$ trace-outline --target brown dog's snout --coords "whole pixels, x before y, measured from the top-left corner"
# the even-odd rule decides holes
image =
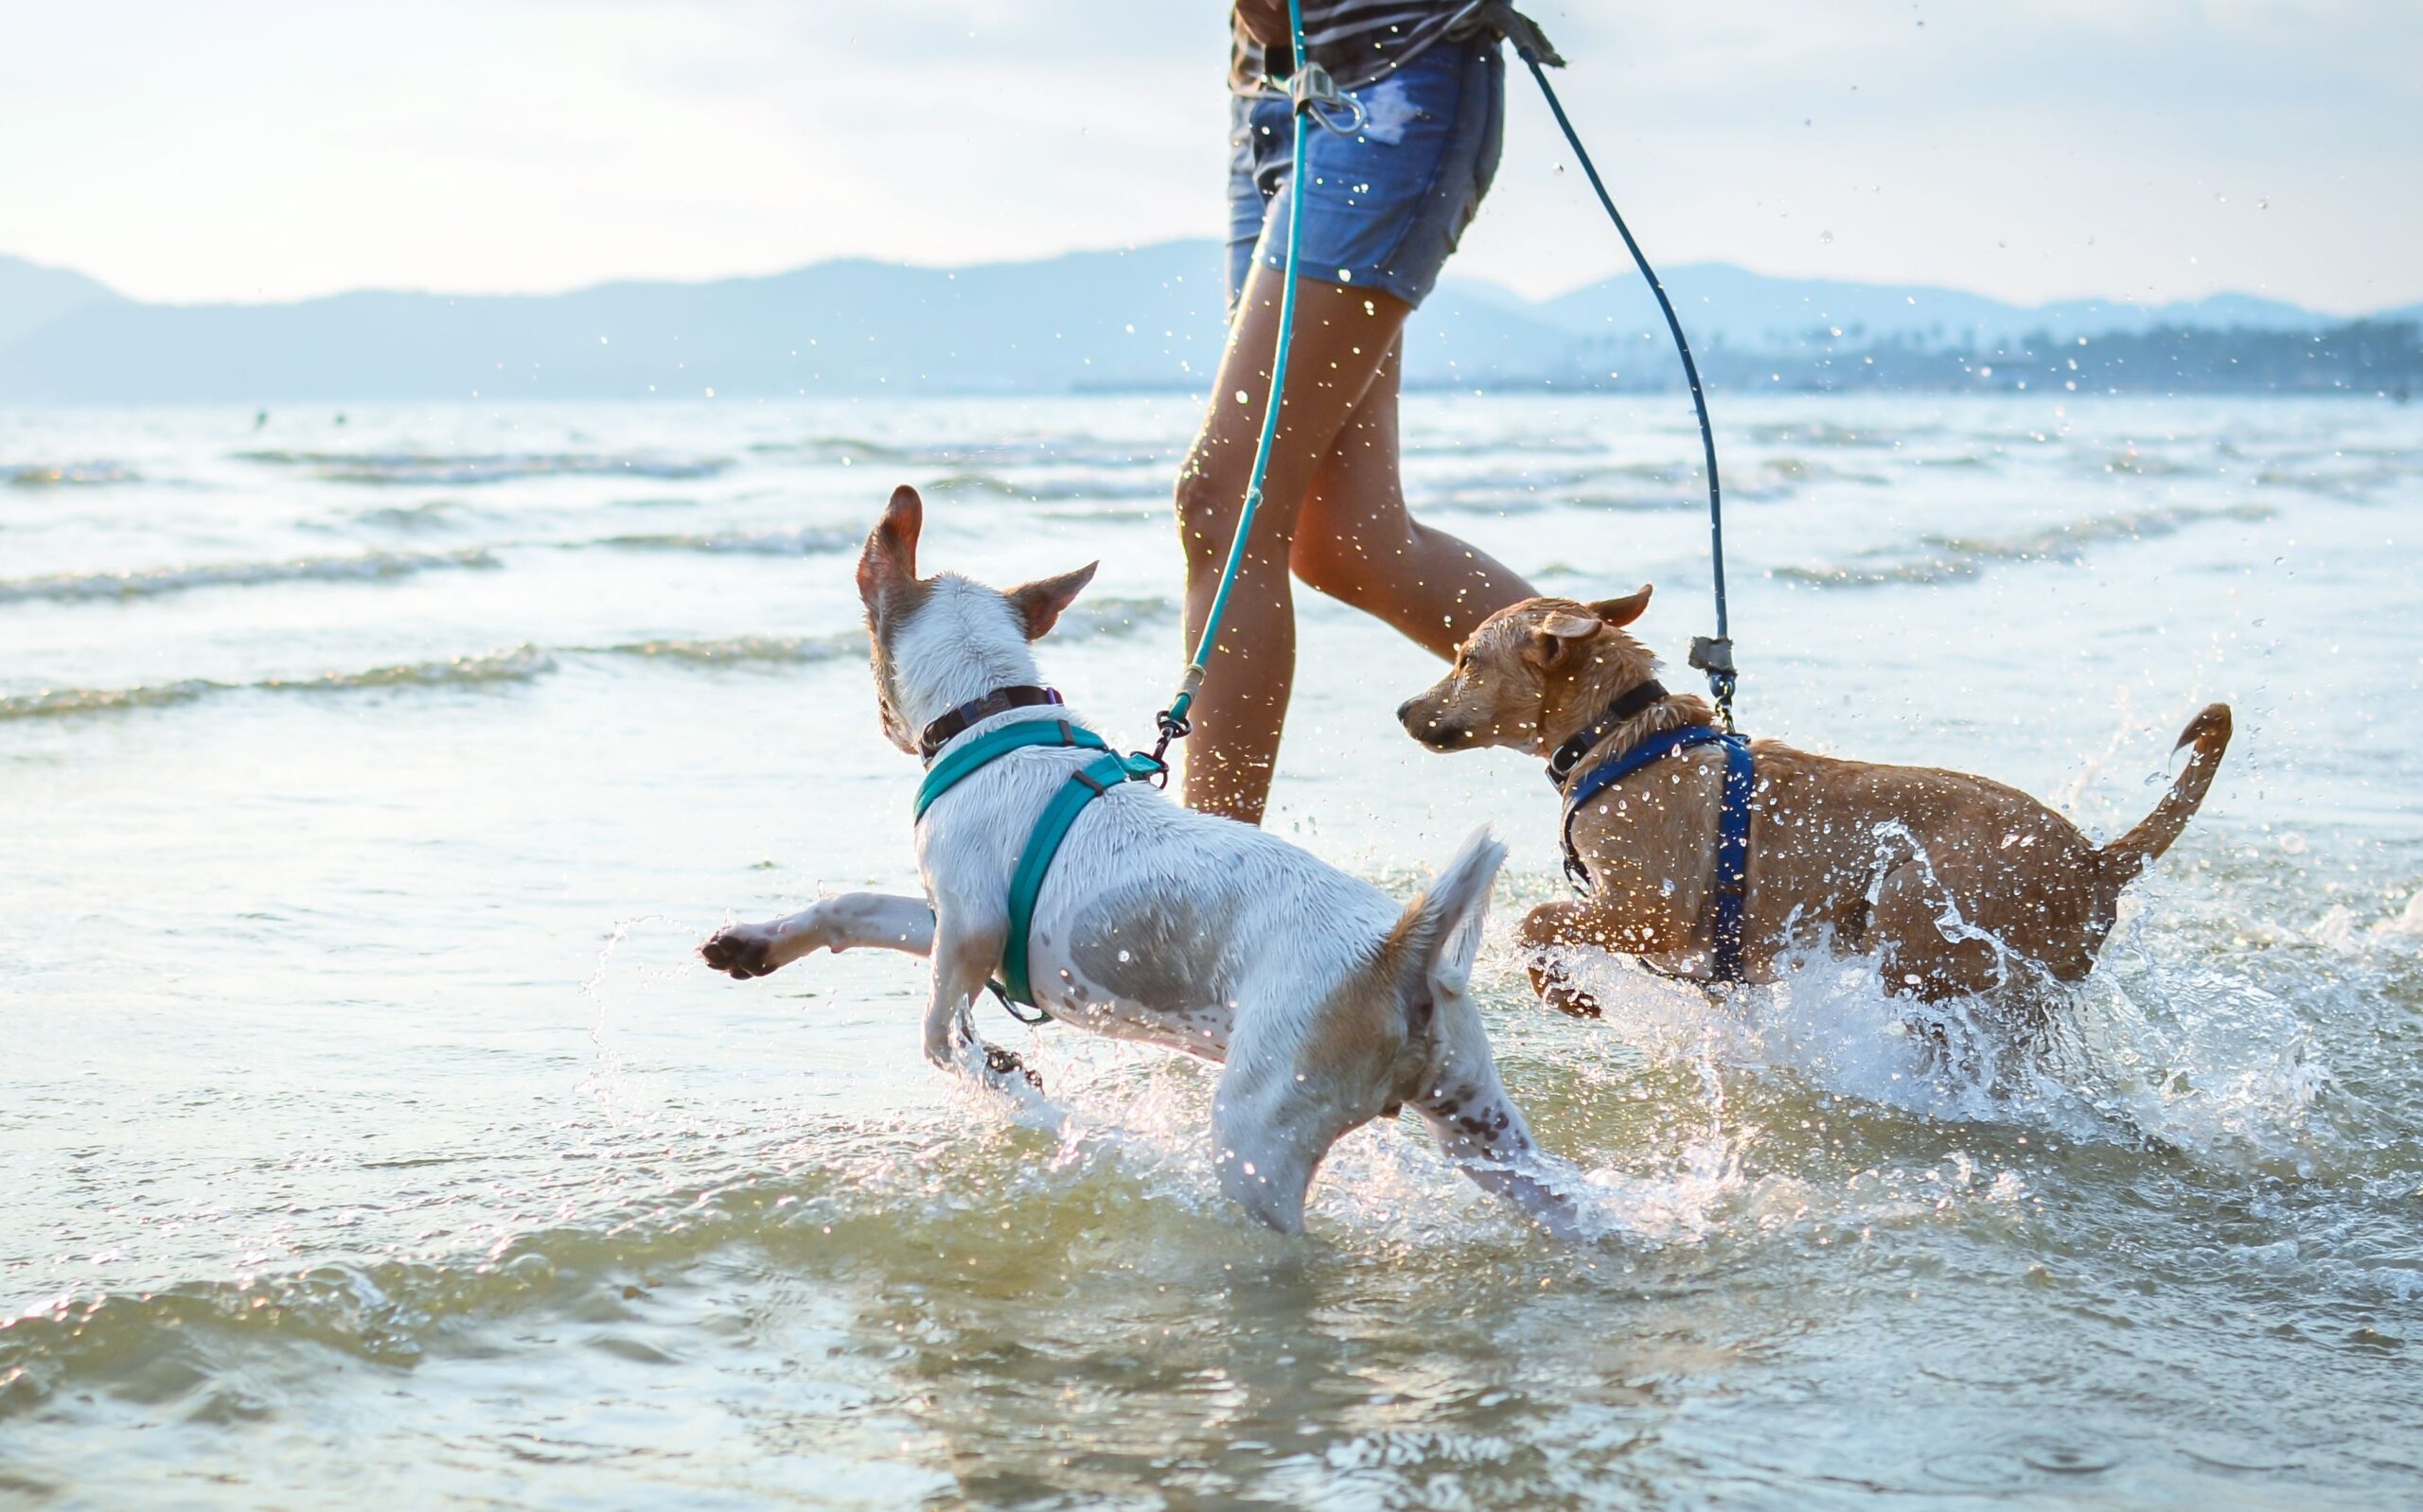
[[[1446,723],[1424,708],[1424,695],[1418,694],[1400,705],[1396,712],[1401,725],[1417,741],[1432,749],[1443,751],[1459,748],[1469,739],[1469,731],[1459,725]]]

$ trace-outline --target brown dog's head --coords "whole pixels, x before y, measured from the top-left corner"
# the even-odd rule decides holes
[[[895,488],[857,565],[857,581],[866,611],[882,730],[902,750],[917,753],[919,732],[940,713],[997,688],[1038,680],[1028,643],[1045,634],[1095,573],[1096,564],[1001,591],[952,572],[923,579],[916,574],[916,553],[923,521],[922,499],[912,487]]]
[[[1507,747],[1546,756],[1617,694],[1653,675],[1654,658],[1619,627],[1637,620],[1648,605],[1653,589],[1646,585],[1630,596],[1586,604],[1567,599],[1535,598],[1512,605],[1481,623],[1462,644],[1447,676],[1400,707],[1397,715],[1410,735],[1435,751],[1452,751],[1486,746]]]

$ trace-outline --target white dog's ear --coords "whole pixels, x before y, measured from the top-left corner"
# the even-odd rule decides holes
[[[1631,595],[1596,602],[1589,607],[1605,624],[1615,626],[1626,625],[1638,619],[1648,607],[1653,591],[1653,586],[1645,584]]]
[[[1005,595],[1020,618],[1027,640],[1037,640],[1052,628],[1059,616],[1094,576],[1099,566],[1098,561],[1065,573],[1025,584],[1008,590]]]
[[[894,490],[877,525],[867,539],[857,569],[858,587],[871,617],[878,614],[884,598],[916,583],[916,549],[922,527],[923,501],[913,488],[904,484]]]

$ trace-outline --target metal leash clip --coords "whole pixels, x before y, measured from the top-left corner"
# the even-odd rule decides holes
[[[1360,132],[1368,122],[1368,113],[1360,101],[1337,89],[1330,73],[1318,63],[1307,62],[1288,79],[1288,92],[1293,110],[1309,113],[1316,122],[1336,134],[1352,136]],[[1345,125],[1330,113],[1342,113]]]
[[[1732,705],[1738,678],[1729,637],[1693,637],[1689,657],[1689,665],[1706,673],[1724,731],[1729,734],[1734,731]]]

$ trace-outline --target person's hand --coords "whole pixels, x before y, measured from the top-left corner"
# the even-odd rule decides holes
[[[1284,52],[1292,46],[1291,24],[1287,0],[1235,0],[1234,12],[1240,24],[1251,38],[1267,51]]]

